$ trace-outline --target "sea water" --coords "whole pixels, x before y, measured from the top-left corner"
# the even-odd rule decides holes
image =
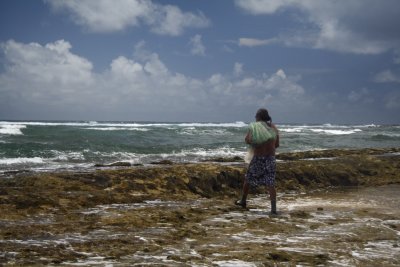
[[[94,122],[16,121],[0,121],[0,174],[11,171],[31,170],[36,171],[73,170],[82,170],[90,168],[97,164],[108,164],[121,161],[133,164],[145,164],[166,159],[176,162],[197,162],[217,157],[244,157],[248,148],[244,141],[244,137],[248,129],[248,123],[243,122],[221,123],[167,123],[145,122]],[[375,148],[400,147],[400,125],[333,125],[329,124],[313,125],[277,124],[281,138],[281,145],[278,152],[302,151],[341,148]]]

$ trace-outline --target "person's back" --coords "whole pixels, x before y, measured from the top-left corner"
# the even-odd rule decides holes
[[[266,123],[266,127],[267,127],[271,128],[269,130],[276,132],[275,133],[274,137],[263,143],[258,145],[253,145],[253,152],[255,156],[275,156],[275,151],[278,146],[279,148],[279,136],[278,131],[275,125],[271,123]],[[245,139],[246,143],[251,144],[253,143],[251,133],[247,135]]]
[[[246,208],[246,201],[249,190],[249,186],[265,185],[269,191],[271,203],[271,214],[277,214],[276,207],[276,201],[275,178],[276,168],[275,151],[278,146],[279,148],[279,135],[278,131],[266,109],[258,109],[256,116],[256,122],[250,124],[249,130],[245,138],[245,142],[250,145],[253,151],[253,156],[246,172],[243,187],[243,192],[242,199],[235,201],[235,204]]]
[[[272,139],[271,139],[264,143],[260,145],[253,147],[254,151],[253,152],[255,156],[275,156],[275,151],[278,146],[279,148],[279,138],[278,131],[275,125],[271,124],[271,126],[272,130],[276,132],[276,137]]]

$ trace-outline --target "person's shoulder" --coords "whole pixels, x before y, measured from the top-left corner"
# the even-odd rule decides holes
[[[271,128],[276,129],[274,130],[278,131],[278,129],[275,124],[271,123]]]

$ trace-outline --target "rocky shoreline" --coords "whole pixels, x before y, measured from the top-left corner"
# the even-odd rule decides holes
[[[268,201],[261,188],[252,193],[249,210],[241,210],[231,204],[239,195],[246,166],[240,159],[216,159],[212,162],[189,164],[162,163],[151,166],[128,166],[124,163],[111,166],[98,166],[96,171],[81,173],[71,172],[49,173],[19,173],[10,178],[0,178],[0,265],[87,265],[110,264],[116,266],[125,266],[153,264],[160,266],[273,266],[290,266],[294,264],[330,266],[374,264],[375,260],[385,259],[385,266],[395,266],[400,263],[399,257],[359,257],[348,252],[335,252],[331,242],[348,242],[355,251],[362,249],[372,241],[386,240],[390,251],[399,252],[400,214],[374,204],[370,207],[351,202],[353,193],[341,192],[342,203],[353,203],[354,207],[342,206],[339,201],[336,205],[327,207],[326,201],[336,202],[338,189],[351,188],[357,192],[362,188],[393,187],[400,185],[400,148],[385,149],[331,150],[279,154],[277,168],[278,209],[282,210],[280,216],[270,218],[266,212]],[[339,227],[344,225],[355,224],[348,237],[333,233],[337,238],[322,238],[322,244],[315,244],[321,237],[313,237],[318,229]],[[310,238],[311,246],[321,246],[320,250],[295,251],[287,248],[289,244],[282,241],[301,236],[305,239]],[[319,199],[320,204],[301,206],[297,201],[308,199]],[[341,216],[327,220],[323,215],[342,214],[338,211],[345,211],[346,216]],[[368,219],[381,221],[376,225],[357,223]],[[355,236],[365,230],[369,234]],[[379,228],[375,236],[370,233]]]

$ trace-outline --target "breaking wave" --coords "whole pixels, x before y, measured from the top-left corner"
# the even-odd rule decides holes
[[[23,135],[23,133],[21,130],[21,129],[25,129],[26,127],[25,125],[13,124],[1,124],[0,122],[0,134],[7,135]]]

